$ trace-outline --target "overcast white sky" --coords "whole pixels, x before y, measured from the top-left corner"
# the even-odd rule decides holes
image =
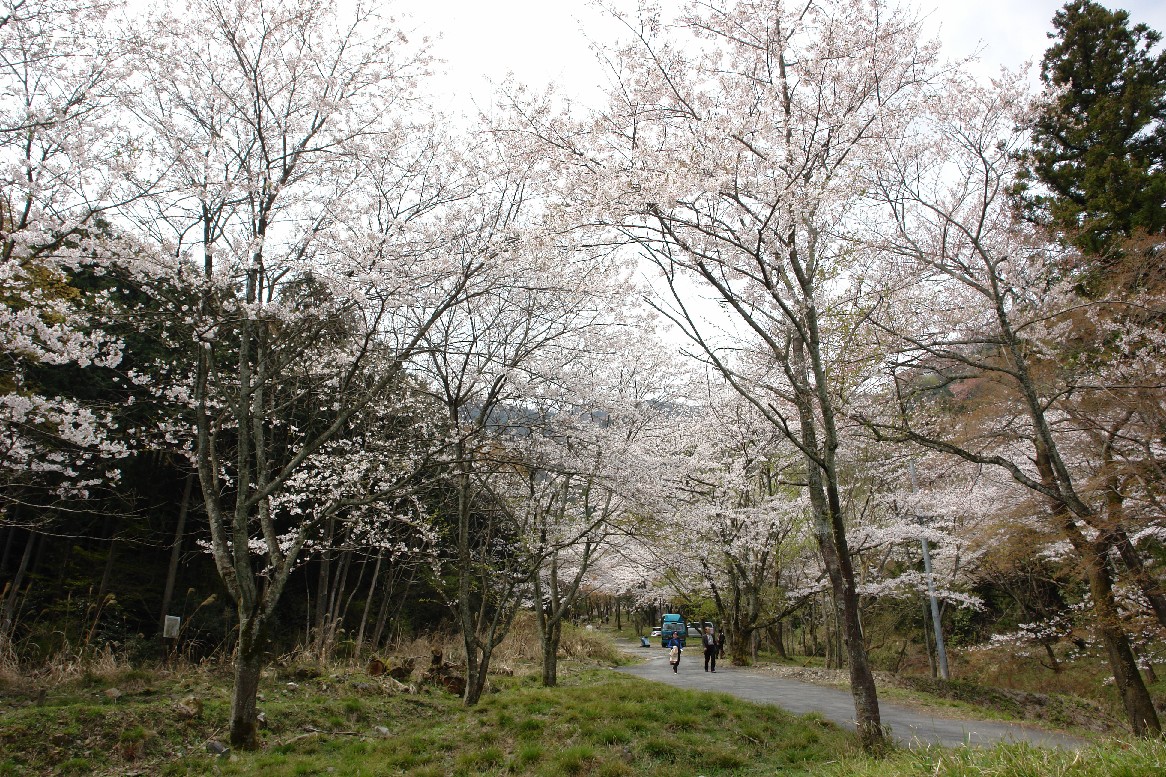
[[[510,72],[534,87],[552,80],[560,83],[572,98],[595,101],[602,74],[588,48],[587,36],[607,40],[616,29],[584,0],[394,0],[392,10],[409,14],[418,33],[436,38],[435,51],[445,61],[441,83],[452,97],[447,104],[452,109],[470,111],[470,99],[488,103],[491,91],[489,80],[500,81]],[[939,34],[947,56],[954,58],[970,54],[981,44],[984,71],[995,73],[1001,64],[1016,68],[1027,59],[1036,63],[1047,46],[1053,13],[1064,5],[1064,0],[908,0],[929,16],[931,31]],[[1162,0],[1132,0],[1102,4],[1128,9],[1134,23],[1143,22],[1161,32],[1166,32],[1166,3]]]

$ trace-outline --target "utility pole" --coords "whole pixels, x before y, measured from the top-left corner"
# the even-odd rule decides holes
[[[935,641],[936,653],[940,676],[945,680],[950,680],[949,669],[943,637],[940,611],[936,594],[928,541],[925,536],[921,538],[925,575],[928,589]],[[910,461],[909,469],[913,494],[918,492],[914,462]],[[917,521],[922,525],[922,516],[916,515]]]

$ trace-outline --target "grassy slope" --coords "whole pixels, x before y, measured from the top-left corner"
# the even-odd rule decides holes
[[[495,690],[472,710],[442,691],[426,688],[416,695],[389,692],[389,684],[348,669],[327,676],[290,669],[271,673],[263,680],[261,708],[270,722],[262,734],[263,750],[220,758],[207,753],[206,742],[224,738],[231,682],[228,670],[189,670],[172,673],[122,670],[84,676],[53,686],[41,700],[36,687],[15,679],[0,687],[0,774],[191,775],[220,774],[457,775],[518,774],[541,775],[799,775],[882,777],[893,775],[959,777],[984,774],[1082,777],[1159,775],[1166,772],[1166,744],[1112,742],[1074,754],[1013,746],[984,751],[897,752],[884,759],[869,759],[857,751],[853,736],[815,718],[793,718],[773,708],[754,705],[723,695],[680,691],[568,661],[560,689],[542,689],[533,674],[494,678]]]
[[[467,711],[457,699],[434,689],[415,695],[385,693],[379,680],[358,675],[302,680],[289,689],[283,677],[265,682],[263,709],[270,722],[261,752],[218,759],[205,752],[206,741],[223,737],[229,679],[225,673],[149,677],[141,673],[86,682],[50,694],[43,704],[7,705],[0,718],[0,774],[206,774],[217,766],[222,774],[304,775],[309,774],[391,775],[566,774],[621,775],[652,773],[673,765],[704,764],[704,774],[803,774],[852,750],[853,738],[822,721],[794,718],[774,708],[759,707],[725,696],[666,690],[646,682],[600,670],[573,673],[559,689],[537,688],[535,677],[497,679],[503,686]],[[191,695],[205,702],[200,716],[184,720],[176,714],[179,702]],[[113,683],[124,693],[114,700],[103,692]]]

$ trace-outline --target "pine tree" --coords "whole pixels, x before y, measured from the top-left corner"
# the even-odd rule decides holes
[[[1129,14],[1123,10],[1111,11],[1091,0],[1072,0],[1053,16],[1054,41],[1041,61],[1041,75],[1048,97],[1032,128],[1033,145],[1024,157],[1025,179],[1020,196],[1029,214],[1059,231],[1065,240],[1093,259],[1089,276],[1113,263],[1119,257],[1118,244],[1136,232],[1159,233],[1166,231],[1166,52],[1153,52],[1162,35],[1143,24],[1130,25]]]

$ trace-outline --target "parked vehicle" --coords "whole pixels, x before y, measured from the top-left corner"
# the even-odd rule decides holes
[[[689,637],[699,639],[703,636],[705,628],[714,628],[714,635],[716,632],[714,625],[711,621],[694,621],[688,623],[687,632]]]
[[[678,614],[665,614],[662,620],[662,624],[660,628],[661,646],[666,647],[675,634],[679,638],[682,647],[686,645],[686,641],[688,634],[688,628],[686,623],[682,616]]]

